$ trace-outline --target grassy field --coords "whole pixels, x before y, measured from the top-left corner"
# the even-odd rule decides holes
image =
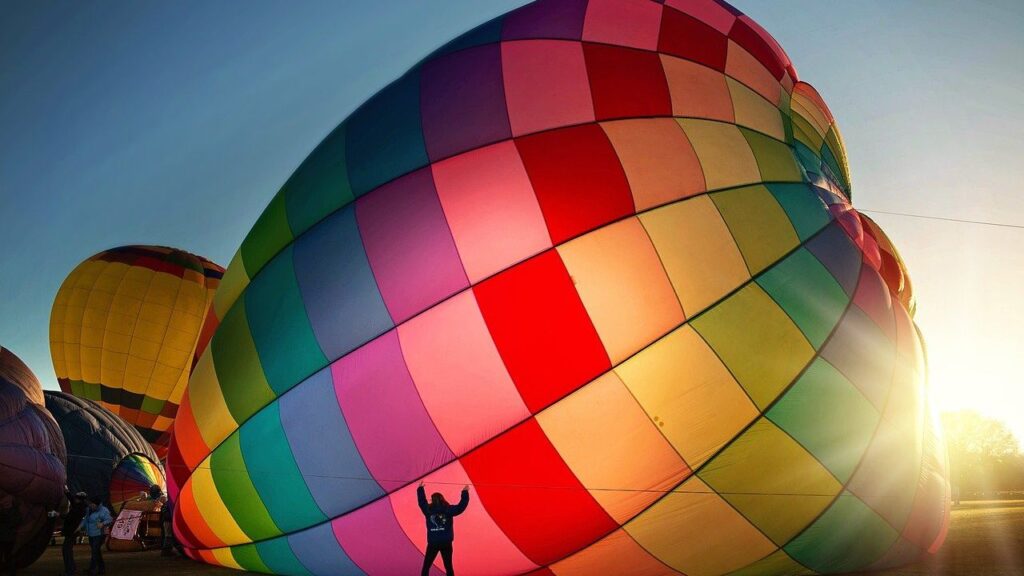
[[[954,509],[948,539],[938,555],[926,562],[900,569],[870,573],[874,576],[910,576],[933,575],[968,576],[1024,576],[1024,500],[966,502]],[[166,576],[226,576],[241,574],[236,571],[214,567],[181,558],[164,558],[156,551],[131,553],[105,554],[109,575]],[[62,571],[60,547],[51,547],[40,560],[20,574],[54,576]],[[84,545],[75,550],[81,571],[88,562],[88,549]]]

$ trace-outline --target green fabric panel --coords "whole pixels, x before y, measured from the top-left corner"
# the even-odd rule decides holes
[[[260,499],[267,507],[275,523],[287,534],[328,520],[316,504],[297,466],[280,421],[279,403],[275,402],[251,418],[240,430],[242,454]]]
[[[291,549],[286,537],[281,537],[257,543],[256,547],[263,562],[273,573],[291,576],[311,576],[310,572],[301,564]]]
[[[813,522],[828,506],[843,487],[814,457],[783,431],[763,417],[753,425],[704,466],[697,476],[717,492],[762,532],[778,545],[783,545]]]
[[[791,108],[791,94],[783,90],[781,93],[779,107],[782,114],[783,124],[786,142],[791,145],[794,143],[793,116]]]
[[[758,132],[740,127],[742,133],[750,146],[751,150],[755,157],[763,181],[785,181],[798,182],[802,181],[802,175],[791,148],[785,144]]]
[[[824,164],[827,165],[838,180],[838,183],[846,190],[850,189],[846,180],[845,175],[837,160],[828,146],[823,146],[821,150],[821,156]]]
[[[803,169],[808,173],[807,178],[811,181],[815,181],[821,173],[821,159],[802,142],[798,141],[794,145],[795,154]]]
[[[235,431],[211,455],[211,473],[218,492],[225,505],[241,529],[253,540],[276,536],[282,533],[270,516],[253,483],[241,450],[239,432]]]
[[[799,239],[785,212],[768,189],[761,185],[757,185],[714,193],[711,197],[722,215],[742,254],[751,275],[755,275],[772,264],[799,244]]]
[[[236,422],[243,422],[251,415],[274,399],[275,395],[266,381],[250,331],[245,309],[243,305],[235,305],[229,310],[218,327],[211,341],[211,347],[216,374],[227,406]]]
[[[272,260],[250,284],[245,294],[245,305],[253,339],[266,379],[277,397],[311,374],[327,364],[327,359],[321,350],[310,325],[293,267],[293,245],[289,245]]]
[[[141,406],[141,410],[150,414],[160,414],[166,401],[153,398],[145,395]]]
[[[790,319],[757,284],[749,284],[718,305],[693,320],[692,325],[716,352],[760,409],[764,410],[806,365],[815,352]]]
[[[822,516],[808,529],[784,547],[787,554],[800,563],[821,573],[839,573],[856,571],[865,568],[886,553],[898,536],[897,532],[877,514],[852,494],[844,492]]]
[[[771,183],[766,186],[789,217],[790,221],[802,242],[826,226],[831,220],[831,215],[825,205],[808,184]]]
[[[242,243],[240,250],[247,275],[251,278],[255,277],[265,264],[279,251],[294,239],[287,220],[284,194],[279,192],[270,202]]]
[[[833,124],[826,135],[825,142],[829,149],[832,157],[845,188],[850,189],[850,180],[847,166],[843,160],[845,156],[845,150],[840,140],[836,125]]]
[[[266,573],[271,573],[270,569],[262,560],[254,544],[247,544],[230,548],[230,552],[237,563],[245,570]]]
[[[794,135],[794,139],[805,144],[810,150],[815,151],[815,156],[822,145],[823,140],[811,124],[803,117],[798,114],[794,114],[791,116]]]
[[[343,123],[330,134],[311,154],[295,172],[283,188],[288,221],[292,233],[297,237],[327,216],[352,201],[354,197],[349,183],[345,147],[345,124]]]
[[[800,248],[768,270],[757,279],[758,283],[794,321],[815,349],[819,348],[832,331],[847,307],[849,299],[839,284],[817,258],[804,248]]]
[[[797,382],[771,409],[766,416],[793,437],[820,461],[843,483],[848,481],[870,442],[878,422],[880,415],[871,403],[827,361],[817,358]]]
[[[740,570],[730,573],[729,576],[799,576],[815,574],[816,573],[801,565],[789,557],[784,551],[780,549],[768,556]]]

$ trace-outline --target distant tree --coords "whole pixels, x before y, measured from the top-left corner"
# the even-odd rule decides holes
[[[985,417],[974,411],[967,410],[942,414],[942,419],[950,461],[950,473],[952,484],[959,487],[963,497],[991,495],[996,492],[1024,490],[1024,457],[1021,453],[1019,443],[1007,426],[1001,421]]]

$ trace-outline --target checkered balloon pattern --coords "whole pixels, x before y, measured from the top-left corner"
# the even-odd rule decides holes
[[[718,0],[550,0],[512,10],[444,45],[361,106],[317,147],[274,196],[231,262],[212,303],[216,333],[195,367],[175,422],[169,462],[177,534],[192,556],[214,564],[276,574],[413,574],[419,570],[427,537],[414,492],[419,482],[453,500],[468,483],[472,502],[456,522],[455,567],[460,574],[641,575],[793,574],[834,573],[902,564],[938,550],[948,520],[945,449],[928,400],[923,342],[912,320],[914,296],[898,251],[877,225],[853,208],[846,154],[833,117],[815,89],[800,80],[781,46],[749,17]]]

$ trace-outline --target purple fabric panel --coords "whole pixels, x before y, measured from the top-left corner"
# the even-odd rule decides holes
[[[423,552],[417,549],[408,538],[397,521],[388,498],[385,498],[353,513],[342,516],[332,521],[332,525],[335,535],[349,558],[368,574],[419,574],[424,560]],[[432,566],[430,576],[440,576],[444,573]]]
[[[333,364],[331,368],[336,393],[347,423],[360,453],[370,472],[384,490],[390,492],[420,477],[455,458],[434,425],[418,394],[402,355],[397,332],[392,330]]]
[[[440,57],[425,64],[421,76],[422,123],[428,156],[434,161],[474,148],[512,137],[507,113],[502,75],[500,44],[494,43]]]
[[[587,0],[540,0],[522,7],[505,17],[502,36],[503,40],[538,38],[547,38],[579,40],[582,36],[582,31],[587,4]]]
[[[398,324],[469,285],[435,189],[430,169],[425,168],[406,175],[358,199],[356,203],[356,217],[371,268],[391,317]]]

